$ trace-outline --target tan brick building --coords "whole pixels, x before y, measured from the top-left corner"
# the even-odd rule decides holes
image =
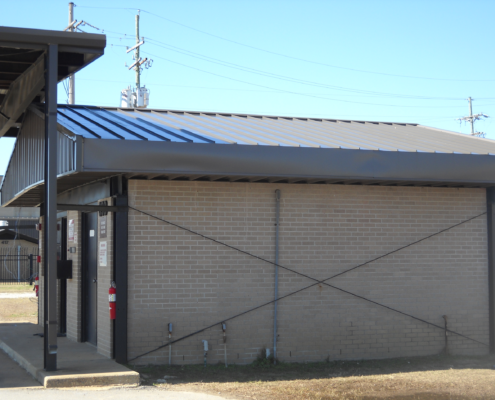
[[[495,142],[415,125],[163,111],[59,106],[59,129],[63,173],[59,174],[59,216],[67,225],[64,245],[72,265],[72,278],[67,280],[66,332],[69,339],[92,342],[101,353],[125,362],[186,364],[204,362],[204,340],[208,341],[207,362],[250,363],[266,348],[280,360],[290,362],[378,358],[437,354],[445,350],[445,317],[448,324],[448,351],[453,354],[484,354],[495,349],[492,210],[495,182]],[[8,171],[2,187],[2,205],[12,206],[41,194],[42,184],[14,190]],[[14,162],[29,150],[29,138],[43,122],[34,108],[28,114],[13,157]],[[108,290],[113,280],[117,287],[117,320],[109,320]],[[168,323],[173,324],[171,352],[169,345]],[[226,325],[226,343],[221,323]]]

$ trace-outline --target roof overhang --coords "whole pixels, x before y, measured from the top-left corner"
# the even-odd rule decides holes
[[[57,80],[61,81],[84,67],[103,54],[106,43],[106,35],[7,27],[0,27],[0,137],[5,136],[16,137],[22,121],[22,115],[31,102],[44,99],[45,73],[45,54],[48,44],[58,46],[58,69]]]
[[[84,173],[98,173],[144,175],[153,174],[157,177],[176,179],[180,177],[188,177],[193,179],[226,177],[233,181],[242,178],[253,180],[266,178],[271,181],[284,180],[291,182],[305,180],[309,183],[318,181],[332,183],[343,181],[354,181],[366,184],[377,182],[422,185],[477,186],[495,186],[495,156],[487,155],[452,154],[317,148],[186,143],[89,139],[84,139],[83,164]]]
[[[92,139],[85,139],[79,142],[84,148],[77,152],[83,157],[76,171],[58,177],[57,190],[58,194],[74,192],[90,184],[104,181],[111,177],[120,175],[133,179],[198,181],[253,182],[398,186],[459,187],[475,188],[495,186],[495,156],[479,155],[397,152],[339,149],[325,149],[264,146],[157,142]],[[43,202],[44,185],[42,180],[26,188],[5,202],[3,206],[37,206]]]

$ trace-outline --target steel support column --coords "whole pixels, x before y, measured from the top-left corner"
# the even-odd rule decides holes
[[[488,235],[488,279],[489,301],[489,338],[490,352],[495,354],[495,187],[489,187],[487,190],[487,223],[488,227],[487,231]]]
[[[115,204],[121,211],[115,212],[114,241],[114,267],[116,287],[117,292],[115,329],[114,346],[115,351],[114,356],[116,361],[120,363],[126,363],[128,358],[127,353],[127,306],[128,296],[127,292],[128,288],[128,211],[127,207],[128,203],[128,198],[126,194],[116,196],[115,200]]]
[[[45,270],[44,283],[44,366],[46,371],[55,371],[57,367],[57,250],[57,131],[57,91],[58,69],[58,45],[49,44],[45,58],[45,154],[44,183],[45,187],[44,204],[45,211],[43,228],[44,232],[44,266]]]

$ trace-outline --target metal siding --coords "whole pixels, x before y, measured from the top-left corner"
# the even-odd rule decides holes
[[[11,157],[8,168],[3,181],[2,188],[2,205],[5,205],[29,187],[35,186],[43,183],[44,177],[44,120],[31,111],[28,111]],[[76,170],[75,159],[75,137],[72,138],[62,133],[58,132],[58,152],[57,175],[60,176],[72,172]]]

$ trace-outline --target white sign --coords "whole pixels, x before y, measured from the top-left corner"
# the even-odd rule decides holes
[[[70,221],[69,219],[68,236],[68,240],[74,242],[74,234],[75,228],[74,221],[72,218]]]
[[[96,236],[95,235],[95,231],[94,230],[90,230],[89,232],[89,236],[92,237]]]
[[[102,241],[99,245],[99,265],[103,267],[106,267],[107,265],[107,243],[106,241]]]

